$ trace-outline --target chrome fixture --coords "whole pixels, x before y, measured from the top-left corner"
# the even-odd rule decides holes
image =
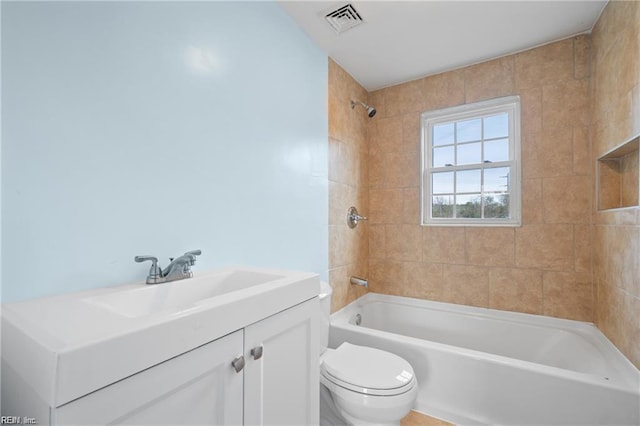
[[[244,369],[245,365],[245,359],[243,355],[240,355],[234,359],[231,364],[235,371],[238,373]]]
[[[195,251],[190,251],[175,259],[170,258],[170,264],[163,270],[158,264],[158,259],[153,256],[135,256],[134,261],[140,263],[146,261],[151,261],[152,263],[146,281],[147,284],[156,284],[174,281],[193,277],[193,273],[190,268],[195,264],[196,256],[201,255],[201,250],[193,250]]]
[[[356,105],[360,105],[364,107],[367,111],[368,117],[372,118],[373,117],[375,116],[376,112],[377,112],[375,108],[371,106],[366,104],[363,102],[358,100],[358,101],[351,100],[351,108],[354,109]]]
[[[366,278],[362,278],[354,276],[353,275],[350,279],[350,283],[353,285],[357,285],[362,286],[366,288],[368,288],[368,282]]]
[[[250,353],[253,357],[255,361],[256,360],[260,359],[263,355],[263,345],[259,345],[251,349]]]
[[[356,227],[359,221],[366,220],[367,220],[367,217],[361,216],[359,215],[357,209],[353,206],[349,208],[347,218],[347,222],[348,226],[352,229]]]

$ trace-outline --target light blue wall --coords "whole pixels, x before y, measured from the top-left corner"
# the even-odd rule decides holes
[[[2,3],[2,297],[5,302],[144,280],[149,266],[132,262],[135,254],[155,254],[164,261],[194,248],[204,251],[194,273],[219,266],[242,264],[313,271],[327,277],[327,58],[275,3],[194,2]]]

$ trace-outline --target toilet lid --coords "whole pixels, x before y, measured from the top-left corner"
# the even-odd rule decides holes
[[[322,369],[325,377],[335,383],[359,392],[371,394],[398,394],[406,391],[406,387],[412,385],[414,381],[414,373],[410,364],[402,358],[394,354],[374,348],[359,346],[346,342],[326,356],[322,365]]]

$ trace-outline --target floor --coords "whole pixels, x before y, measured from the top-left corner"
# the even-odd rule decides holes
[[[411,411],[410,413],[401,420],[401,426],[453,426],[452,424],[423,414],[415,411]]]

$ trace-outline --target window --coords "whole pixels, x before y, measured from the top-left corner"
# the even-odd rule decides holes
[[[519,97],[513,96],[423,113],[422,118],[423,139],[422,148],[422,225],[445,225],[520,226],[520,110]]]

